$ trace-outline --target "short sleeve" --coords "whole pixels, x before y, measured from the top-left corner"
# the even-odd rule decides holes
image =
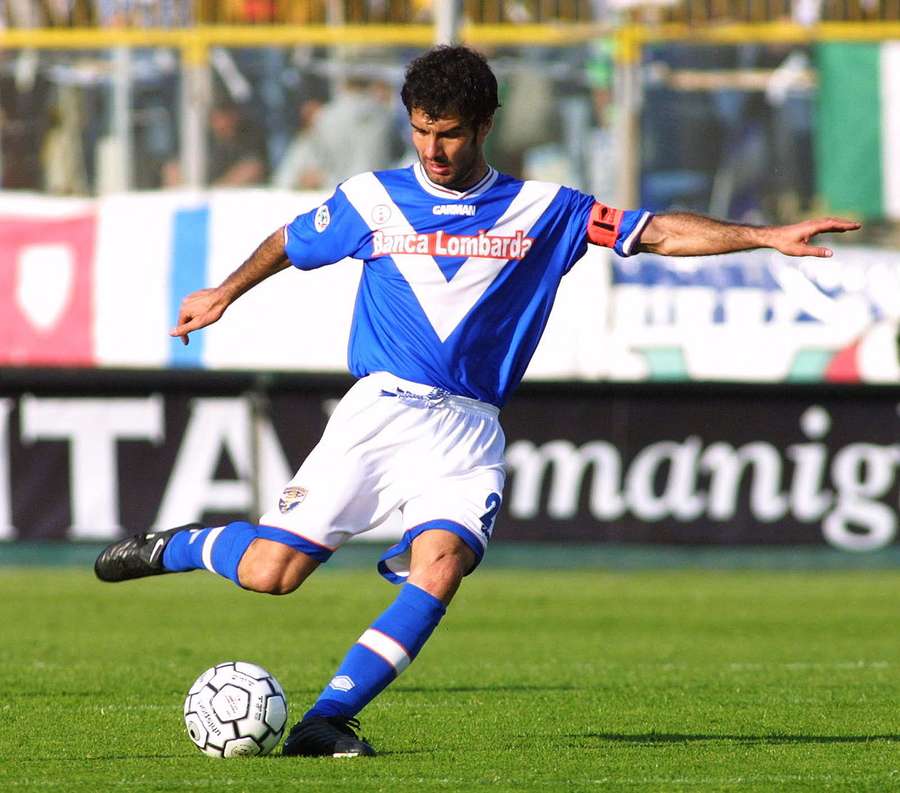
[[[622,220],[614,247],[615,252],[623,257],[628,257],[637,252],[637,248],[642,232],[652,217],[652,213],[644,209],[624,211]]]
[[[652,217],[652,213],[645,209],[631,210],[620,210],[605,205],[600,202],[595,202],[591,211],[587,227],[587,238],[593,244],[611,248],[619,255],[625,257],[631,256],[636,252],[642,232]]]
[[[300,215],[284,227],[286,255],[293,265],[300,269],[309,270],[337,262],[348,257],[354,257],[367,241],[370,230],[339,188],[329,199],[315,209]]]

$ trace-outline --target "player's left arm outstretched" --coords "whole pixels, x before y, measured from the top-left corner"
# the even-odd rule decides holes
[[[861,227],[860,223],[846,219],[830,217],[809,220],[786,226],[752,226],[722,221],[690,213],[672,213],[653,216],[641,234],[637,250],[672,256],[696,256],[728,253],[759,248],[771,248],[789,256],[831,257],[831,248],[811,244],[812,238],[820,234],[853,231]]]

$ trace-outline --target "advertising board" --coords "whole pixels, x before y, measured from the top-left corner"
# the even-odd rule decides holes
[[[597,387],[527,386],[503,412],[508,477],[496,539],[706,545],[829,545],[851,551],[875,550],[896,542],[900,447],[897,441],[900,394],[892,390],[777,391],[727,388]],[[295,469],[317,441],[334,403],[350,381],[298,379],[265,382],[239,375],[167,382],[125,373],[79,388],[69,380],[65,387],[0,387],[0,537],[7,539],[65,539],[106,540],[150,526],[169,527],[196,520],[212,524],[255,517],[276,500]],[[388,540],[399,536],[399,515],[375,531],[369,537]]]

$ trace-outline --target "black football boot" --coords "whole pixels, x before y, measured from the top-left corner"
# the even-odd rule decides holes
[[[193,523],[168,530],[139,533],[116,542],[108,546],[100,553],[95,562],[94,568],[96,576],[102,581],[116,582],[171,572],[162,568],[162,558],[166,545],[176,533],[187,530],[204,528],[202,524]]]
[[[294,725],[285,741],[281,753],[286,756],[319,756],[342,757],[375,756],[376,752],[364,738],[358,736],[356,732],[360,725],[356,718],[336,717],[309,717]]]

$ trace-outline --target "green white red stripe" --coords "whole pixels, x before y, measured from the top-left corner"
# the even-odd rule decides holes
[[[878,43],[823,42],[817,49],[817,63],[819,71],[819,104],[815,134],[818,190],[832,212],[873,219],[900,219],[900,40]]]
[[[880,62],[881,114],[881,151],[884,207],[886,217],[900,220],[900,42],[895,41],[881,45]]]

